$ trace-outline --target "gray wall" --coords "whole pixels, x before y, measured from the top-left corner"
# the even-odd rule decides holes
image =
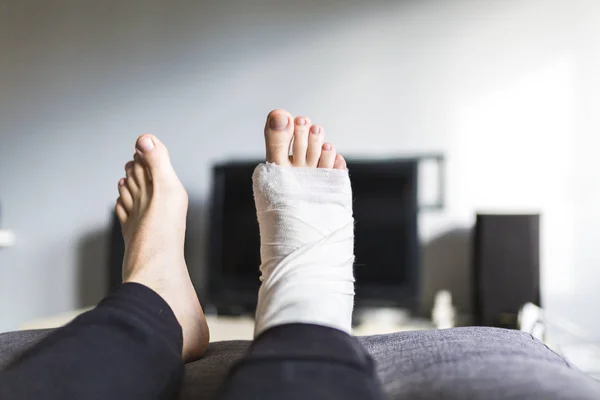
[[[0,251],[0,330],[14,329],[25,320],[95,303],[102,295],[110,212],[124,163],[132,156],[135,137],[144,131],[159,135],[170,148],[175,166],[192,198],[190,230],[193,239],[188,260],[197,284],[202,287],[203,241],[211,164],[231,157],[262,157],[262,123],[269,109],[281,107],[323,124],[339,151],[350,156],[381,156],[440,150],[448,156],[448,209],[421,216],[421,233],[424,243],[424,300],[427,307],[436,288],[454,288],[459,306],[467,308],[468,231],[476,210],[543,211],[543,296],[550,311],[600,338],[599,311],[595,293],[600,277],[596,240],[600,219],[600,174],[597,163],[600,101],[598,3],[593,1],[299,1],[251,0],[226,2],[147,0],[114,1],[6,0],[0,3],[0,224],[15,231],[18,245]]]

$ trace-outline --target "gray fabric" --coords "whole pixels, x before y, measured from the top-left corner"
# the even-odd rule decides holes
[[[4,368],[8,363],[12,359],[41,340],[50,333],[53,329],[45,329],[43,330],[34,330],[11,332],[0,334],[0,369]]]
[[[363,344],[376,361],[378,375],[391,399],[539,399],[600,399],[600,384],[569,366],[567,362],[530,335],[517,331],[478,327],[400,333],[362,338]]]
[[[436,399],[543,399],[600,400],[600,383],[571,368],[567,362],[527,334],[516,331],[477,327],[444,330],[402,332],[386,335],[363,337],[358,338],[376,361],[378,375],[390,399],[432,400]],[[250,343],[246,341],[212,342],[204,359],[187,365],[180,399],[187,400],[213,399],[229,368],[244,355]],[[12,358],[48,334],[49,330],[0,333],[0,369]]]

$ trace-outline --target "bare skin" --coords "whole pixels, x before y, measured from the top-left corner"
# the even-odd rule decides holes
[[[324,142],[325,132],[323,126],[313,125],[308,117],[300,116],[294,119],[288,111],[277,109],[270,112],[267,118],[265,129],[266,153],[266,161],[282,166],[338,169],[343,170],[347,169],[346,162],[342,156],[338,154],[331,143]],[[292,156],[289,156],[290,145],[292,149]]]
[[[209,332],[205,317],[190,278],[184,256],[184,245],[188,204],[187,193],[172,167],[167,149],[157,138],[151,135],[142,135],[137,139],[134,160],[125,164],[126,178],[120,180],[118,186],[120,194],[115,209],[121,224],[125,243],[125,254],[123,266],[123,282],[137,282],[150,288],[160,295],[170,306],[182,328],[183,336],[182,359],[187,362],[197,359],[203,355],[209,343]]]
[[[137,282],[154,290],[168,303],[182,327],[183,337],[182,357],[187,362],[197,359],[203,355],[209,343],[209,331],[204,314],[190,279],[183,253],[185,236],[188,201],[187,193],[172,167],[167,149],[157,138],[151,135],[142,135],[137,139],[134,160],[125,164],[126,177],[119,181],[119,196],[115,209],[121,224],[126,247],[123,268],[123,282]],[[324,129],[318,125],[313,125],[308,117],[293,118],[289,112],[278,109],[269,113],[265,128],[266,160],[281,166],[297,167],[347,169],[346,160],[336,152],[332,144],[324,142]],[[289,148],[292,147],[293,155],[289,156]]]

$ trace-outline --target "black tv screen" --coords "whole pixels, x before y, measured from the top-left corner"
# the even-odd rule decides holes
[[[354,197],[356,306],[396,306],[412,309],[416,306],[418,290],[419,252],[417,220],[417,160],[410,159],[380,161],[348,160]],[[234,162],[214,166],[214,174],[210,228],[211,241],[208,264],[209,292],[210,302],[222,313],[252,312],[256,304],[257,291],[259,286],[260,240],[253,195],[251,177],[257,162]]]

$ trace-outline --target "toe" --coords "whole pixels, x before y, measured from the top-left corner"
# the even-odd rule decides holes
[[[136,143],[136,151],[143,163],[147,168],[152,180],[172,179],[177,177],[170,161],[170,157],[167,149],[165,145],[153,135],[145,134],[139,137]]]
[[[294,131],[292,164],[296,167],[302,167],[306,165],[306,158],[308,146],[308,140],[309,130],[311,125],[310,120],[306,117],[297,117],[294,122]]]
[[[135,181],[136,185],[143,191],[148,187],[147,179],[147,175],[146,168],[140,161],[135,161],[134,163],[132,176]]]
[[[337,154],[335,160],[333,168],[335,169],[342,170],[347,170],[347,164],[343,156],[339,154]]]
[[[318,164],[318,168],[325,168],[329,169],[333,168],[335,161],[336,156],[336,152],[332,144],[328,143],[324,143],[322,147],[322,151],[320,159]]]
[[[317,125],[312,125],[309,132],[308,139],[308,145],[306,157],[306,167],[317,167],[321,156],[322,147],[324,139],[324,130],[321,126]]]
[[[294,126],[290,113],[284,110],[278,109],[270,112],[267,118],[265,127],[266,155],[266,160],[281,166],[290,166],[289,155],[289,150],[293,135]]]
[[[118,198],[115,207],[115,212],[122,226],[123,225],[127,222],[128,215],[124,207],[120,198]]]
[[[121,202],[125,210],[128,214],[130,213],[133,207],[133,198],[126,184],[126,179],[124,178],[119,181],[118,185],[118,189],[120,196]]]
[[[134,178],[134,168],[135,164],[133,161],[129,161],[125,166],[126,175],[125,184],[127,187],[129,191],[132,196],[136,196],[139,192],[140,189],[136,182]]]
[[[135,153],[137,154],[134,154],[134,161],[137,166],[138,164],[142,167],[143,173],[140,174],[139,179],[141,179],[143,183],[144,184],[140,184],[140,186],[149,186],[151,183],[151,174],[145,162],[142,157],[139,153]]]

